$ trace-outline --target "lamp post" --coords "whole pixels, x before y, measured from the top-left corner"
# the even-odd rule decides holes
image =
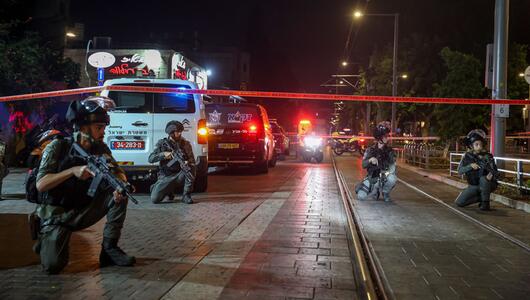
[[[68,31],[65,34],[64,41],[65,45],[64,48],[67,48],[67,43],[69,38],[73,39],[77,37],[77,35],[75,33]]]
[[[393,97],[397,96],[397,67],[398,41],[399,19],[399,13],[389,14],[365,14],[360,11],[355,11],[353,15],[355,19],[359,19],[365,16],[384,17],[393,17],[394,19],[393,55],[392,76],[392,95]],[[396,126],[396,114],[397,106],[396,102],[392,102],[391,123],[391,130],[392,136],[395,132]]]
[[[494,31],[493,80],[492,99],[507,99],[507,73],[508,41],[509,7],[509,0],[495,0]],[[490,145],[491,153],[495,156],[503,156],[505,152],[506,115],[496,113],[495,104],[492,108],[491,141]],[[501,163],[498,168],[502,168]]]

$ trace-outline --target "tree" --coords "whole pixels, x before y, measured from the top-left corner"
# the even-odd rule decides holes
[[[509,99],[525,99],[529,97],[529,88],[528,84],[519,74],[523,72],[529,64],[526,59],[528,54],[528,45],[524,45],[515,43],[509,45],[507,76],[508,85],[507,94]],[[510,106],[510,118],[507,119],[507,131],[524,131],[522,109],[523,111],[523,106]]]
[[[434,96],[454,98],[458,97],[465,98],[480,98],[485,96],[485,90],[481,82],[483,68],[479,60],[474,56],[449,49],[446,47],[441,50],[440,54],[447,69],[446,75],[442,82],[434,85]],[[435,132],[444,141],[450,142],[465,134],[472,129],[477,128],[481,128],[485,129],[485,124],[489,124],[490,113],[491,107],[483,105],[451,105],[439,104],[435,106],[433,118],[436,120]]]
[[[0,24],[0,55],[3,59],[0,62],[0,95],[7,95],[45,91],[57,87],[57,83],[62,83],[67,87],[76,87],[80,77],[80,66],[69,59],[64,59],[61,52],[50,49],[45,43],[41,43],[36,33],[30,32],[24,30],[24,25],[14,20],[13,22]]]
[[[427,97],[433,96],[433,84],[443,77],[443,65],[439,53],[442,46],[442,41],[436,37],[424,36],[417,34],[413,34],[400,43],[398,62],[398,96]],[[362,74],[366,81],[368,94],[377,95],[390,95],[392,91],[392,48],[389,44],[383,51],[375,50],[370,59],[370,66],[367,71]],[[403,132],[411,133],[415,135],[420,133],[419,122],[425,123],[422,134],[427,135],[434,108],[434,104],[398,103],[397,112],[397,128],[401,128]],[[377,120],[389,119],[390,113],[390,105],[383,103],[377,103]],[[409,76],[404,80],[400,75],[405,73]]]
[[[439,81],[443,76],[443,62],[439,54],[443,42],[437,37],[425,36],[417,34],[413,34],[401,43],[401,48],[399,60],[399,69],[408,75],[408,79],[399,79],[398,90],[399,95],[415,97],[433,97],[433,84]],[[406,103],[399,103],[397,113],[397,126],[407,133],[417,135],[428,136],[431,125],[432,116],[434,112],[434,104]],[[419,126],[420,122],[423,126]]]
[[[388,46],[381,50],[376,49],[370,58],[369,68],[365,72],[361,73],[366,83],[366,90],[369,95],[392,95],[392,48]],[[376,116],[376,123],[390,118],[390,104],[379,102],[375,102],[376,110],[375,108]]]

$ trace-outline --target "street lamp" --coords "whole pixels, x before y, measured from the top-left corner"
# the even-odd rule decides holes
[[[348,64],[348,62],[347,61],[343,61],[342,64],[342,66],[346,67]]]
[[[526,75],[522,72],[518,74],[519,77],[523,77]]]
[[[360,11],[355,11],[353,15],[355,18],[359,18],[363,17],[364,14]]]
[[[402,74],[401,77],[403,79],[407,79],[408,78],[408,74]]]
[[[78,36],[73,32],[68,31],[65,33],[64,42],[64,47],[66,48],[68,40],[68,38],[75,38]]]
[[[398,35],[399,15],[398,13],[390,14],[365,14],[360,11],[354,11],[354,18],[359,19],[364,16],[385,17],[394,17],[394,30],[393,53],[392,78],[392,95],[394,98],[397,94],[397,64],[398,42]],[[395,122],[396,120],[396,109],[397,107],[396,102],[392,102],[391,125],[391,130],[392,136],[395,132],[396,126]]]

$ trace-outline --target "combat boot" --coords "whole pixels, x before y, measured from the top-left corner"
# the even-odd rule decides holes
[[[28,222],[30,231],[30,235],[32,239],[32,240],[36,241],[32,248],[32,250],[37,254],[41,253],[40,252],[41,244],[40,236],[41,226],[41,220],[36,213],[31,213],[28,217]]]
[[[184,195],[183,193],[182,202],[183,202],[187,204],[192,204],[193,202],[193,201],[190,194],[189,193],[185,193]]]
[[[390,197],[389,193],[383,193],[383,197],[385,202],[391,202],[392,200]]]
[[[169,194],[163,198],[162,202],[166,201],[167,202],[174,202],[174,194]]]
[[[104,267],[113,265],[122,266],[132,266],[136,263],[135,257],[129,256],[120,248],[117,245],[118,239],[103,238],[102,248],[99,259],[100,261],[100,267]]]
[[[484,211],[488,211],[492,210],[490,208],[490,201],[483,201],[481,202],[480,202],[479,206],[480,210]]]
[[[36,213],[32,213],[28,215],[28,222],[30,230],[30,235],[33,241],[34,240],[38,240],[40,234],[41,228],[41,220]]]

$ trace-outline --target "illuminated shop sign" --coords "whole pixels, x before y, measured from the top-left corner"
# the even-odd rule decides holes
[[[171,78],[176,79],[187,80],[196,83],[199,89],[207,89],[207,77],[206,70],[200,67],[187,59],[180,53],[176,53],[172,56],[171,63]]]

